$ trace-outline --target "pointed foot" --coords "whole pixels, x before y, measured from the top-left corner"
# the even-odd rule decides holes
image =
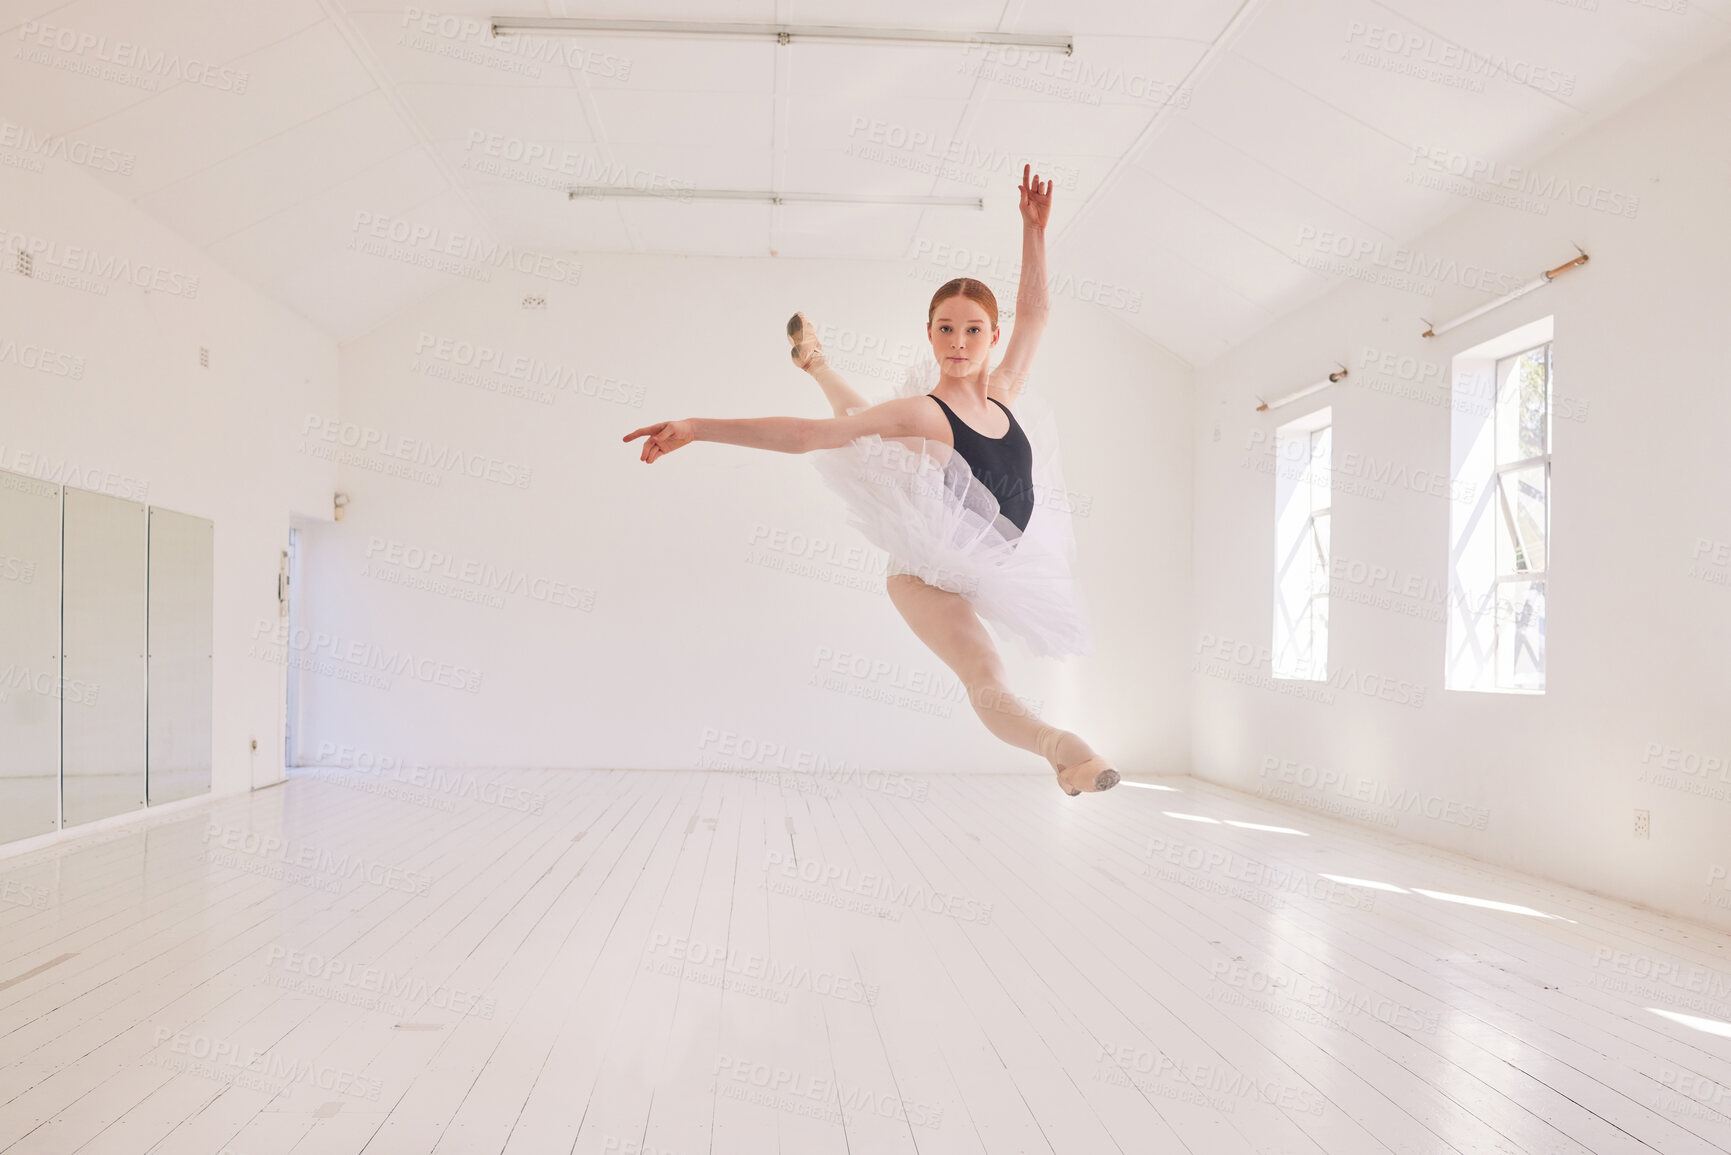
[[[790,355],[794,363],[802,369],[808,369],[815,355],[820,355],[822,351],[817,335],[816,325],[802,312],[797,312],[788,320],[786,328],[788,340],[791,346]]]
[[[1058,781],[1062,788],[1072,796],[1085,792],[1098,792],[1110,789],[1120,782],[1120,774],[1102,758],[1095,756],[1070,766],[1059,768]]]

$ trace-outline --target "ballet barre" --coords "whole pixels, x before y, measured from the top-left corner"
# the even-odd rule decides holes
[[[1426,320],[1427,329],[1421,334],[1421,338],[1432,338],[1515,300],[1547,284],[1561,273],[1584,264],[1589,260],[1588,255],[1576,245],[1578,257],[1545,271],[1531,281],[1500,297],[1441,325],[1432,325]]]
[[[1265,401],[1259,396],[1254,397],[1258,402],[1256,412],[1263,412],[1278,408],[1313,394],[1347,377],[1348,369],[1341,364],[1337,371],[1331,373],[1324,379],[1272,401]]]

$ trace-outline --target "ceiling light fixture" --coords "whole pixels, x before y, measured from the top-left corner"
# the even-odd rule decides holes
[[[493,36],[524,35],[580,35],[609,34],[635,36],[703,36],[773,40],[784,46],[798,40],[826,42],[855,42],[889,44],[1003,45],[1060,52],[1067,56],[1075,53],[1071,34],[1020,34],[1016,33],[823,25],[810,25],[515,16],[497,16],[490,19]]]
[[[775,205],[803,203],[905,205],[928,207],[951,207],[984,210],[984,198],[925,196],[859,196],[842,194],[672,187],[664,188],[640,188],[629,186],[572,186],[568,191],[568,199],[631,198],[757,202]]]

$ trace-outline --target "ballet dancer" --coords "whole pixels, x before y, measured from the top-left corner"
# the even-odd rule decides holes
[[[812,456],[824,481],[841,497],[850,523],[890,556],[885,591],[911,629],[963,683],[976,713],[995,737],[1047,759],[1067,794],[1103,791],[1117,784],[1120,775],[1077,734],[1045,724],[1007,689],[1002,658],[982,619],[1021,637],[1037,655],[1091,652],[1084,601],[1075,580],[1068,512],[1040,495],[1060,492],[1057,444],[1047,408],[1022,394],[1049,313],[1044,234],[1051,207],[1051,185],[1025,167],[1019,192],[1023,253],[1014,331],[995,369],[990,357],[1000,338],[996,300],[984,283],[963,277],[941,285],[930,302],[926,332],[933,358],[915,369],[893,399],[873,405],[828,364],[810,318],[799,312],[786,325],[793,362],[816,380],[835,414],[832,418],[683,419],[646,426],[624,436],[626,442],[645,437],[640,459],[648,464],[696,440]]]

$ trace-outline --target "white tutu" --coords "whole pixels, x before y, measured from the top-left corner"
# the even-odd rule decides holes
[[[887,439],[872,433],[837,449],[816,451],[811,455],[822,478],[845,504],[848,522],[889,556],[888,574],[906,573],[967,598],[983,620],[1022,639],[1033,653],[1050,657],[1093,652],[1085,601],[1074,573],[1075,548],[1069,507],[1060,469],[1055,422],[1045,401],[1025,394],[1010,406],[1032,447],[1035,504],[1025,532],[1000,515],[997,498],[974,477],[968,463],[950,445],[917,437]],[[940,381],[936,361],[928,357],[914,367],[889,399],[928,394]]]

